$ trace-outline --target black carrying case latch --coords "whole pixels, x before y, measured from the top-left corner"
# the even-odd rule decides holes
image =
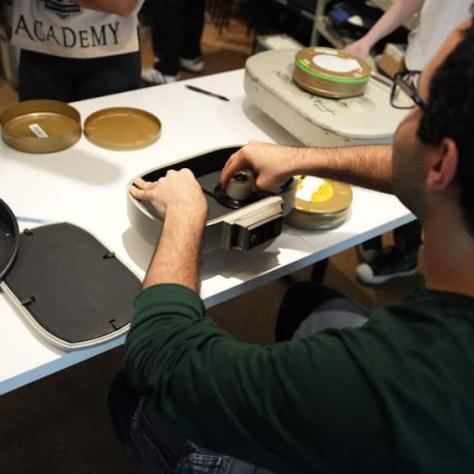
[[[36,302],[36,298],[33,296],[29,297],[28,297],[21,300],[20,302],[23,306],[27,306],[32,303]]]

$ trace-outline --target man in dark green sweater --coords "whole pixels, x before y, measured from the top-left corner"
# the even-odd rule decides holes
[[[310,336],[319,312],[327,312],[329,300],[320,301],[317,310],[287,300],[285,317],[279,324],[296,331],[298,338],[266,346],[239,343],[207,319],[199,294],[198,260],[200,243],[206,220],[206,201],[190,170],[172,171],[157,183],[136,182],[132,195],[150,202],[164,218],[163,233],[135,305],[136,312],[127,342],[126,376],[133,389],[117,380],[110,399],[117,430],[149,472],[174,472],[239,473],[262,472],[250,464],[275,472],[294,473],[474,473],[474,205],[474,27],[469,20],[453,33],[418,80],[414,73],[396,78],[392,99],[395,106],[398,92],[410,96],[414,106],[397,129],[394,145],[333,149],[299,149],[251,142],[230,158],[221,175],[224,187],[236,171],[250,167],[255,173],[257,186],[266,190],[298,173],[336,178],[374,189],[395,193],[424,222],[426,287],[401,304],[385,306],[373,311],[365,325],[350,329],[329,329]],[[339,312],[360,317],[360,313],[346,304]],[[294,321],[287,316],[295,308]],[[337,320],[338,309],[330,308]]]

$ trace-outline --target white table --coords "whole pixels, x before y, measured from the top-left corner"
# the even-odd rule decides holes
[[[187,90],[182,82],[74,103],[83,119],[96,110],[112,106],[132,106],[142,108],[156,114],[163,122],[162,138],[151,147],[135,152],[110,152],[90,143],[83,137],[72,149],[52,155],[31,155],[14,151],[0,141],[0,197],[6,201],[16,215],[73,223],[91,232],[116,253],[132,271],[142,278],[153,249],[131,229],[126,213],[126,186],[131,178],[148,169],[214,148],[243,144],[252,139],[270,140],[288,144],[297,144],[293,138],[246,100],[243,89],[243,70],[199,78],[187,82],[229,97],[232,101],[226,102]],[[216,251],[205,255],[202,271],[202,296],[208,308],[313,263],[408,222],[413,218],[409,212],[395,197],[355,188],[352,212],[347,222],[337,229],[329,232],[308,232],[285,227],[282,235],[269,246],[262,249],[256,248],[245,254],[234,252]],[[0,293],[0,395],[123,344],[123,337],[102,345],[70,353],[65,353],[47,344],[33,334],[4,296]]]

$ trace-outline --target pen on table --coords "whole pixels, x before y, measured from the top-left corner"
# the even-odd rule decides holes
[[[192,91],[204,94],[225,101],[230,101],[230,99],[226,97],[194,86],[186,84],[185,87]]]

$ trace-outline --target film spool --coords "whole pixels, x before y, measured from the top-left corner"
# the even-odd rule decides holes
[[[251,196],[253,191],[254,183],[254,178],[253,173],[249,170],[243,170],[245,171],[240,171],[233,176],[227,186],[225,191],[228,197],[234,200],[239,201],[247,201]]]
[[[362,59],[347,52],[330,48],[311,47],[301,50],[296,54],[293,78],[296,84],[305,90],[318,95],[335,99],[355,97],[364,94],[371,76],[371,67]]]
[[[297,189],[292,211],[287,217],[287,223],[295,227],[313,230],[325,230],[334,228],[342,224],[348,216],[353,197],[351,187],[345,183],[308,176],[298,176],[298,182]]]

